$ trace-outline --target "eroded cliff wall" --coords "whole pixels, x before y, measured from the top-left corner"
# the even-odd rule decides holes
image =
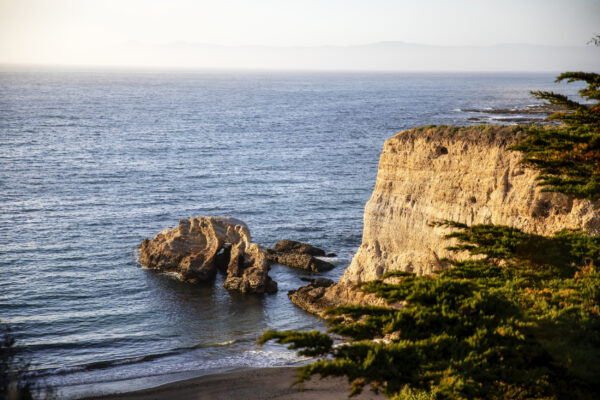
[[[450,126],[416,128],[402,132],[386,141],[381,155],[376,183],[372,196],[365,207],[362,243],[340,282],[347,284],[380,278],[384,272],[398,269],[422,274],[427,273],[440,266],[439,259],[450,255],[446,249],[452,243],[443,238],[449,229],[429,226],[432,221],[450,220],[468,224],[490,223],[513,226],[527,232],[547,235],[564,228],[580,228],[595,234],[600,234],[600,219],[597,211],[590,202],[570,199],[563,195],[543,192],[535,186],[536,171],[519,164],[522,153],[506,150],[519,136],[518,127],[492,126],[479,126],[459,128]]]

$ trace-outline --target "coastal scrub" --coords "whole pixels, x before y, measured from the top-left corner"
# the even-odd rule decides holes
[[[352,383],[351,394],[358,394],[368,383],[389,397],[404,399],[413,398],[418,393],[434,399],[485,398],[524,399],[539,398],[594,398],[600,391],[600,364],[600,274],[596,266],[600,261],[600,239],[577,231],[562,231],[550,238],[527,234],[505,226],[479,225],[468,227],[450,223],[458,230],[448,236],[460,239],[459,247],[484,258],[460,262],[449,260],[454,266],[429,276],[419,276],[404,272],[390,272],[381,280],[362,283],[360,289],[386,299],[389,304],[403,302],[403,308],[348,306],[328,310],[330,332],[350,338],[350,343],[334,348],[329,334],[268,331],[262,336],[261,342],[272,339],[291,344],[291,348],[303,348],[303,354],[329,356],[301,368],[300,382],[316,374],[324,376],[347,376]],[[539,247],[550,245],[549,257],[540,257]],[[562,252],[559,258],[550,257],[555,252]]]
[[[396,271],[384,275],[382,279],[358,284],[359,289],[385,299],[389,307],[345,306],[328,310],[329,334],[316,332],[266,331],[259,341],[275,340],[308,355],[319,355],[321,359],[300,368],[299,383],[317,374],[324,376],[346,376],[351,383],[350,395],[360,393],[367,385],[393,399],[554,399],[567,398],[596,399],[600,393],[600,283],[600,237],[576,230],[562,230],[551,236],[532,235],[512,227],[480,224],[471,226],[450,221],[437,221],[436,225],[443,225],[454,229],[447,237],[458,242],[448,250],[472,255],[468,260],[443,259],[453,267],[440,270],[429,276]],[[538,184],[545,190],[594,201],[600,199],[600,80],[599,74],[564,73],[557,80],[581,80],[589,85],[579,93],[596,104],[580,104],[561,95],[547,92],[534,92],[538,96],[568,110],[551,116],[559,125],[550,127],[532,126],[525,130],[525,137],[510,149],[524,152],[523,163],[540,171]],[[345,344],[335,346],[332,335],[340,335],[349,339]]]

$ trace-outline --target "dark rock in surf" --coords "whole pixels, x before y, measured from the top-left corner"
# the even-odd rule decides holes
[[[324,272],[333,269],[335,265],[319,259],[308,254],[284,253],[279,253],[270,257],[273,261],[283,265],[306,270],[312,272]]]
[[[324,250],[305,243],[289,240],[280,240],[274,247],[275,251],[269,252],[269,257],[272,261],[280,264],[313,272],[324,272],[332,269],[336,266],[328,262],[319,259],[314,256],[325,256],[326,254]]]
[[[281,240],[275,244],[274,248],[277,252],[286,253],[304,254],[308,254],[312,256],[324,256],[326,255],[325,251],[319,248],[313,246],[309,244],[291,240]]]

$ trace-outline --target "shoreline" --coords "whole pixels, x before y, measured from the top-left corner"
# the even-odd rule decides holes
[[[256,399],[323,400],[334,400],[347,398],[350,392],[350,385],[346,378],[323,378],[315,377],[302,385],[291,386],[295,379],[296,367],[270,367],[266,368],[242,368],[230,371],[164,384],[153,388],[84,398],[88,400],[140,400],[153,399],[157,400],[180,399],[239,399],[252,400]],[[353,398],[360,400],[384,399],[383,394],[376,395],[366,387],[362,394]]]

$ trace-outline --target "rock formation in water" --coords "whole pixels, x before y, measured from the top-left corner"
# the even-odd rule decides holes
[[[309,244],[291,240],[281,240],[275,244],[274,249],[279,252],[287,253],[308,254],[312,256],[326,256],[326,252],[322,249],[313,246]]]
[[[274,250],[269,255],[272,261],[284,265],[306,270],[312,272],[321,272],[333,269],[335,266],[328,262],[319,259],[314,256],[326,256],[326,251],[305,243],[289,240],[281,240],[274,246]]]
[[[357,303],[364,302],[356,292],[348,289],[356,283],[381,278],[386,271],[400,270],[423,274],[431,273],[434,269],[444,267],[439,260],[451,255],[446,249],[452,242],[444,238],[450,229],[430,226],[433,221],[450,220],[468,224],[492,224],[513,226],[529,233],[548,235],[564,228],[581,229],[595,235],[600,234],[600,215],[589,201],[573,199],[561,194],[542,192],[535,184],[537,172],[520,164],[521,153],[506,149],[517,140],[519,127],[493,126],[479,126],[459,128],[450,126],[416,128],[402,132],[386,141],[381,155],[375,188],[365,207],[363,237],[361,245],[339,283],[325,289],[311,288],[319,296],[312,304],[313,312],[342,303]],[[307,289],[290,294],[293,302],[300,303],[311,303]]]
[[[252,242],[249,229],[244,222],[230,217],[196,217],[180,220],[177,227],[164,229],[152,239],[145,239],[140,246],[140,263],[146,268],[177,273],[181,280],[192,282],[207,281],[214,277],[218,267],[226,268],[226,279],[222,286],[232,290],[237,290],[243,293],[254,293],[275,292],[278,286],[268,275],[270,264],[267,254],[267,250]]]
[[[385,300],[374,295],[355,289],[353,285],[348,284],[334,283],[333,281],[321,280],[316,280],[308,285],[299,288],[299,289],[290,291],[288,295],[293,303],[307,311],[325,318],[325,311],[329,308],[351,304],[355,304],[379,306],[386,306]]]

